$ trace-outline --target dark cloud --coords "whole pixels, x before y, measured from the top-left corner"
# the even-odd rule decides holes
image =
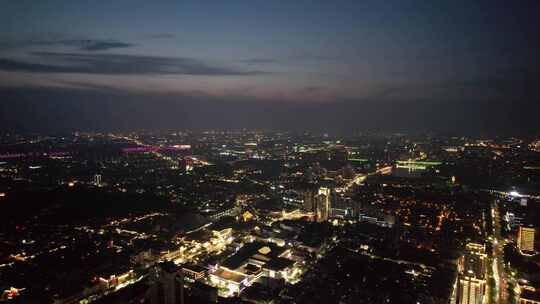
[[[113,40],[101,39],[47,39],[37,40],[33,39],[23,40],[10,40],[8,39],[3,42],[0,42],[0,49],[10,49],[23,48],[35,46],[65,46],[87,51],[97,51],[108,50],[118,48],[126,48],[135,46],[135,44]]]
[[[90,51],[94,51],[107,50],[117,48],[125,48],[130,47],[135,45],[133,44],[128,43],[120,42],[96,41],[94,42],[90,42],[86,44],[81,47],[82,50]]]
[[[536,115],[540,109],[539,100],[514,99],[497,102],[481,101],[475,99],[445,102],[426,100],[380,102],[379,100],[352,100],[336,102],[297,102],[283,103],[250,99],[240,99],[234,96],[213,97],[194,92],[160,94],[156,93],[142,94],[97,90],[46,88],[0,88],[0,97],[7,102],[0,103],[0,130],[52,131],[65,130],[125,130],[148,129],[213,129],[255,128],[285,130],[311,130],[346,133],[369,130],[411,132],[432,132],[452,134],[489,135],[516,135],[537,132],[540,125]]]
[[[344,58],[338,57],[336,56],[324,55],[316,53],[306,52],[297,52],[285,58],[288,63],[309,64],[338,64],[344,62]]]
[[[0,59],[0,70],[7,71],[12,71],[35,72],[69,72],[74,70],[68,67],[60,67],[35,63],[30,63],[9,59]]]
[[[536,93],[536,97],[540,91],[538,88],[538,84],[540,81],[540,74],[539,70],[540,66],[534,66],[532,65],[527,68],[515,67],[501,70],[486,76],[456,82],[458,86],[461,86],[467,88],[490,89],[496,90],[504,94],[523,94],[532,95]]]
[[[175,35],[170,33],[158,33],[156,34],[148,34],[143,36],[143,38],[150,39],[171,39],[175,38]]]
[[[241,60],[240,62],[248,64],[273,64],[282,62],[278,59],[274,58],[251,58],[249,59]]]
[[[485,99],[494,101],[520,99],[527,99],[532,100],[540,98],[540,90],[537,85],[540,81],[540,68],[532,64],[527,67],[509,67],[496,69],[473,76],[467,75],[461,75],[461,78],[447,80],[433,86],[432,89],[440,89],[446,95],[463,96],[468,93],[471,96],[476,96],[480,99]]]
[[[10,59],[0,59],[0,70],[42,73],[74,73],[97,74],[108,74],[112,75],[121,74],[139,75],[144,74],[169,74],[192,75],[223,76],[226,75],[255,75],[264,73],[260,71],[245,71],[233,68],[224,67],[208,63],[198,59],[181,57],[164,57],[110,54],[55,53],[51,52],[35,52],[31,54],[38,58],[37,62],[33,62]]]
[[[307,53],[299,53],[287,56],[267,57],[257,57],[240,60],[240,62],[247,64],[257,65],[272,64],[279,64],[288,65],[320,63],[335,63],[341,63],[340,59],[337,57],[319,55]]]

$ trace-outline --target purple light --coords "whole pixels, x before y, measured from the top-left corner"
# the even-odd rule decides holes
[[[124,153],[141,153],[149,152],[170,151],[179,151],[188,149],[192,146],[186,145],[175,145],[177,146],[159,147],[137,147],[123,148],[122,151]]]

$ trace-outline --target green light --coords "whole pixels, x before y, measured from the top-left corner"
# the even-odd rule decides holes
[[[368,159],[358,158],[350,158],[347,160],[357,162],[366,162],[370,161]]]
[[[395,163],[402,165],[411,165],[430,166],[435,166],[443,164],[441,163],[443,162],[435,161],[416,161],[412,160],[402,161],[399,160]]]

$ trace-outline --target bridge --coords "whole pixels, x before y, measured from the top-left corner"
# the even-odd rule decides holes
[[[416,170],[423,170],[436,166],[440,165],[443,163],[436,161],[428,161],[408,160],[400,160],[396,161],[396,168],[402,168]]]
[[[354,178],[350,181],[342,188],[342,192],[345,192],[349,190],[354,185],[359,185],[365,181],[368,176],[376,175],[379,174],[386,175],[391,174],[392,170],[392,166],[386,166],[375,170],[375,171],[363,174],[356,174]]]

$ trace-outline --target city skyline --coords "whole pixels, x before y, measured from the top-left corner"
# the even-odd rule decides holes
[[[0,303],[109,304],[314,304],[540,304],[540,90],[540,0],[471,0],[467,1],[381,0],[208,0],[116,1],[19,0],[0,3],[0,288]]]

